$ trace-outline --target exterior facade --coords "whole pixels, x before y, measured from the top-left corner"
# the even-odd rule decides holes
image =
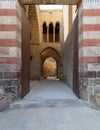
[[[100,9],[99,4],[100,6],[100,0],[89,0],[75,1],[76,3],[71,4],[77,4],[78,10],[77,8],[77,13],[73,14],[72,12],[75,12],[75,7],[69,6],[64,6],[62,12],[61,10],[43,11],[39,10],[39,6],[32,5],[24,6],[26,11],[23,11],[23,4],[21,1],[13,0],[1,0],[0,3],[0,90],[1,94],[0,95],[4,94],[8,97],[13,100],[21,96],[24,86],[22,90],[21,72],[23,67],[22,64],[22,38],[23,40],[23,46],[25,42],[22,36],[21,30],[23,29],[22,24],[23,18],[22,20],[22,15],[26,13],[25,19],[28,19],[30,24],[30,38],[29,42],[27,42],[30,46],[30,77],[33,79],[40,79],[43,74],[43,65],[45,61],[48,57],[53,57],[56,61],[58,69],[57,72],[57,76],[63,79],[65,83],[68,83],[71,88],[75,91],[79,91],[79,95],[82,99],[87,101],[90,103],[100,106]],[[78,69],[78,73],[76,81],[80,86],[73,86],[73,79],[75,82],[75,74]],[[27,0],[25,0],[22,2],[29,4]],[[75,61],[75,55],[77,52],[76,59]],[[66,4],[62,1],[61,2],[62,4]],[[65,13],[68,17],[67,20]],[[70,13],[72,15],[67,15]],[[68,4],[68,1],[65,2]],[[55,2],[57,1],[52,1]],[[80,2],[80,7],[79,5]]]

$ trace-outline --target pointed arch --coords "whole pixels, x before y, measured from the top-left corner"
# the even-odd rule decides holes
[[[55,59],[57,66],[56,64],[57,68],[57,71],[56,69],[57,73],[57,78],[59,74],[58,75],[59,70],[60,58],[60,56],[56,49],[55,49],[51,47],[48,47],[46,48],[43,50],[42,49],[41,56],[41,60],[42,66],[41,64],[42,69],[41,67],[42,72],[42,76],[44,76],[44,69],[43,71],[44,67],[44,63],[47,58],[52,57],[54,59]]]
[[[49,42],[53,42],[53,23],[51,21],[49,24]]]
[[[59,42],[60,40],[60,23],[58,22],[56,22],[55,27],[55,42]]]
[[[42,60],[46,59],[48,57],[53,57],[58,63],[60,60],[60,56],[58,52],[55,48],[49,47],[45,48],[43,51],[42,49],[41,56]]]
[[[47,42],[47,23],[45,21],[42,26],[43,36],[43,42]]]

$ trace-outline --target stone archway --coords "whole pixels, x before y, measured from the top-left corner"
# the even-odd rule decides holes
[[[21,23],[22,25],[21,20],[21,8],[18,2],[22,0],[12,0],[8,1],[2,0],[2,5],[1,3],[2,11],[4,11],[5,4],[7,4],[6,11],[3,15],[7,17],[9,13],[9,19],[7,22],[5,19],[6,23],[4,28],[2,25],[2,32],[3,34],[0,38],[5,44],[0,43],[2,44],[0,45],[4,47],[0,49],[4,49],[4,51],[2,51],[1,58],[2,58],[0,62],[3,67],[6,67],[7,65],[8,69],[4,68],[3,73],[1,68],[1,74],[0,75],[3,80],[2,79],[3,84],[5,84],[6,88],[5,86],[6,90],[4,90],[8,93],[14,91],[15,95],[14,97],[18,97],[18,96],[20,93],[21,85],[20,81],[21,75],[20,77],[21,69],[24,66],[21,66],[21,50],[22,52],[21,43],[21,38],[22,40],[21,33],[22,28]],[[35,2],[39,3],[38,2],[38,0],[37,1],[31,0],[23,0],[23,4],[25,4],[25,2],[26,1],[30,3],[26,3],[27,4],[29,5],[29,10],[31,12],[32,18],[35,13],[36,15],[36,11]],[[59,57],[60,57],[58,53],[55,49],[51,48],[47,48],[48,52],[52,51],[50,56],[54,55],[52,56],[57,60],[58,66],[59,66],[60,66],[60,62]],[[34,43],[37,44],[39,43],[37,36],[39,35],[37,35]],[[12,4],[13,6],[12,8],[14,12],[8,12],[10,11],[9,9],[11,6]],[[7,28],[9,23],[11,27],[12,26],[11,30]],[[5,32],[3,32],[3,31],[8,31],[8,35],[7,37]],[[45,56],[46,59],[46,54],[44,57],[42,54],[42,60],[43,60]],[[12,14],[13,16],[13,20],[15,20],[12,23]],[[28,4],[32,4],[31,2],[33,2],[34,5],[30,5]],[[8,67],[10,66],[12,67],[10,68],[14,68],[13,70]],[[5,48],[5,46],[9,46],[9,48]],[[37,34],[39,34],[37,28]],[[45,54],[43,53],[47,51],[46,50],[42,53],[43,54]],[[38,18],[34,16],[36,19]],[[47,55],[49,58],[49,54]],[[24,58],[26,58],[25,56],[24,54]],[[8,82],[9,80],[9,84],[7,84]],[[15,49],[12,51],[10,50]],[[7,52],[8,50],[8,53],[4,53]],[[34,22],[35,22],[36,21],[31,21]],[[30,71],[26,72],[29,73],[29,72]],[[45,1],[44,3],[46,4]],[[32,30],[33,31],[36,29]],[[28,31],[23,31],[26,32]],[[41,2],[43,2],[42,0]],[[2,24],[2,20],[1,23]],[[37,24],[37,22],[35,23]],[[34,34],[33,32],[32,34]],[[13,52],[14,50],[14,54]],[[59,70],[61,69],[57,69]],[[23,11],[24,13],[24,10]],[[14,25],[13,23],[14,22]],[[13,47],[15,48],[12,48]],[[32,55],[31,56],[32,58]],[[9,72],[8,70],[9,69]]]
[[[43,73],[42,71],[43,75],[43,76],[48,77],[57,77],[57,69],[58,71],[57,66],[57,62],[53,57],[49,57],[46,59],[45,60],[43,64]]]
[[[44,64],[45,60],[49,58],[49,57],[53,57],[51,58],[55,59],[57,66],[57,77],[61,78],[59,77],[61,77],[60,66],[60,56],[58,52],[56,51],[57,50],[51,47],[48,47],[44,49],[41,53],[41,64],[42,76],[44,76],[43,68],[44,70],[43,66],[44,68]]]

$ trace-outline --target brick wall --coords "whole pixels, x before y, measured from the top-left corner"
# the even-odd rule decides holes
[[[21,9],[19,3],[15,0],[1,0],[0,3],[0,88],[4,89],[7,95],[11,95],[14,98],[16,98],[18,95],[19,81],[21,65]]]
[[[100,0],[83,0],[81,5],[79,9],[79,63],[80,69],[79,67],[80,77],[80,87],[81,97],[86,100],[93,103],[95,102],[95,97],[96,93],[100,92]]]

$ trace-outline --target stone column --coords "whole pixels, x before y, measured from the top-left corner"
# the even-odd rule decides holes
[[[79,14],[78,12],[79,22],[79,66],[80,82],[80,86],[81,98],[88,101],[89,102],[94,103],[95,101],[95,97],[96,93],[100,92],[100,0],[83,0],[79,8]]]
[[[49,42],[49,26],[47,26],[47,42]]]
[[[14,99],[18,97],[19,90],[20,84],[20,79],[21,61],[21,8],[18,1],[16,0],[0,0],[0,88],[4,89],[6,95],[10,95],[11,98]]]
[[[53,26],[53,42],[55,42],[55,26]]]

